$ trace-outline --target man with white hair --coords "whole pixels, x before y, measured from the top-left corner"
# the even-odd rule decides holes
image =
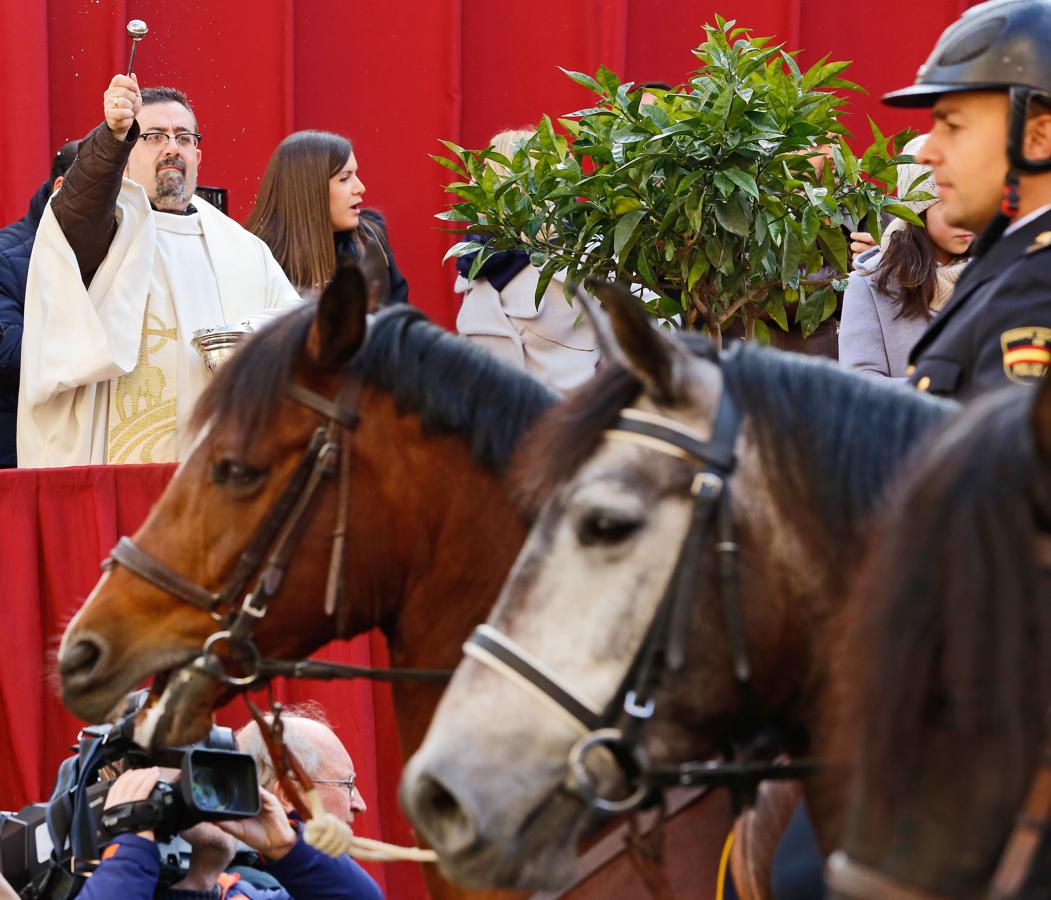
[[[317,703],[286,708],[281,715],[284,742],[314,782],[325,810],[352,827],[356,815],[366,813],[367,807],[356,785],[356,771],[350,755],[329,724]],[[238,747],[256,760],[261,788],[274,793],[289,811],[292,805],[277,780],[270,756],[257,724],[251,722],[237,733]]]

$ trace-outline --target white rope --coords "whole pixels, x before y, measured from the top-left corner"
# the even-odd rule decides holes
[[[334,857],[349,855],[359,860],[377,862],[389,862],[408,861],[424,863],[437,863],[437,855],[434,851],[411,847],[404,847],[354,835],[349,826],[324,809],[315,789],[306,794],[314,816],[304,826],[304,839],[308,844],[324,854]]]

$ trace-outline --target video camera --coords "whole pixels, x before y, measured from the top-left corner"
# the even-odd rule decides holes
[[[254,817],[261,809],[256,767],[252,756],[238,751],[231,729],[214,726],[206,740],[190,746],[172,748],[149,754],[132,740],[135,720],[148,692],[132,694],[126,712],[117,723],[85,727],[79,734],[74,756],[63,762],[50,801],[31,804],[16,813],[0,813],[0,871],[21,897],[60,900],[75,896],[89,871],[98,864],[99,846],[121,833],[153,830],[161,847],[161,856],[178,870],[182,853],[173,844],[167,853],[164,845],[179,831],[199,822]],[[113,779],[98,780],[99,769],[117,762],[129,769],[157,765],[180,769],[180,777],[172,783],[159,782],[147,799],[103,809]]]

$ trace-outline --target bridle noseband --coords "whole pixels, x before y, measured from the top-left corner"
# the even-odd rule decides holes
[[[711,541],[718,560],[717,581],[727,625],[734,674],[742,704],[741,722],[753,734],[758,722],[743,614],[739,598],[737,556],[729,497],[729,479],[736,465],[735,447],[741,420],[729,391],[723,388],[710,440],[670,418],[634,409],[624,409],[615,425],[605,433],[608,440],[625,441],[699,465],[690,486],[693,510],[669,586],[621,686],[607,706],[601,709],[582,697],[533,656],[490,625],[479,625],[464,645],[465,654],[514,682],[585,733],[570,750],[567,787],[593,808],[608,813],[621,813],[637,808],[651,792],[676,785],[727,785],[742,796],[766,778],[796,778],[814,768],[809,762],[785,763],[736,758],[742,748],[736,747],[730,762],[699,761],[664,767],[651,766],[641,745],[641,731],[656,709],[655,693],[666,670],[676,673],[684,668],[691,615],[697,593],[706,540]],[[609,750],[624,773],[632,790],[624,798],[601,797],[588,766],[588,755],[600,746]]]
[[[119,565],[162,591],[206,611],[221,624],[221,629],[209,636],[190,666],[235,689],[258,686],[275,676],[324,679],[365,677],[388,681],[407,679],[445,683],[452,673],[440,670],[392,669],[378,670],[306,660],[274,660],[262,658],[253,640],[254,628],[266,615],[307,528],[323,486],[338,473],[337,514],[332,536],[324,604],[325,612],[336,619],[335,637],[345,637],[348,613],[343,594],[352,439],[358,425],[362,380],[357,374],[347,374],[334,401],[293,381],[285,389],[290,400],[320,415],[325,421],[316,428],[289,480],[245,548],[221,589],[212,592],[186,577],[137,546],[130,538],[122,536],[101,567],[107,572]],[[215,648],[225,642],[245,674],[230,675]],[[250,592],[247,588],[255,572],[259,573]]]

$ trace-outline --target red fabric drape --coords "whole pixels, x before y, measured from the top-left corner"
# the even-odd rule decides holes
[[[567,80],[556,67],[591,71],[605,63],[627,79],[678,82],[691,70],[702,23],[731,12],[724,4],[686,0],[539,0],[516,4],[461,0],[368,3],[357,0],[240,0],[182,5],[153,0],[51,0],[47,3],[4,0],[0,3],[0,225],[22,216],[31,193],[46,176],[51,152],[100,122],[100,96],[112,74],[126,66],[128,43],[124,28],[128,18],[145,18],[151,30],[138,52],[136,67],[142,84],[172,83],[188,91],[204,134],[201,182],[229,188],[233,215],[243,221],[252,203],[263,168],[275,145],[292,129],[321,128],[345,133],[354,140],[369,203],[387,213],[395,252],[411,283],[413,302],[447,325],[456,313],[450,270],[439,265],[449,239],[437,230],[433,215],[444,207],[446,172],[427,159],[443,137],[468,146],[482,145],[495,130],[535,122],[543,112],[559,115],[588,104],[588,93]],[[826,54],[858,61],[850,74],[872,92],[856,100],[850,123],[863,143],[868,135],[866,116],[873,115],[884,131],[927,123],[926,113],[884,109],[877,103],[881,92],[910,82],[938,33],[969,4],[964,0],[864,0],[845,6],[838,0],[746,0],[732,10],[739,22],[803,50],[804,62]]]
[[[63,628],[99,578],[99,564],[120,535],[134,533],[171,476],[175,466],[121,466],[42,470],[0,471],[0,577],[3,594],[3,614],[0,641],[0,809],[12,810],[49,796],[60,761],[65,758],[81,724],[63,708],[52,680],[51,663]],[[275,696],[286,705],[311,699],[321,702],[356,763],[360,789],[370,809],[355,826],[362,834],[404,844],[414,841],[395,801],[401,766],[388,689],[368,683],[281,682],[276,685]],[[327,647],[318,657],[359,665],[387,665],[385,641],[375,634]],[[388,896],[411,899],[425,897],[418,867],[400,864],[369,867]],[[243,704],[235,700],[218,716],[222,724],[238,727],[248,719]]]

